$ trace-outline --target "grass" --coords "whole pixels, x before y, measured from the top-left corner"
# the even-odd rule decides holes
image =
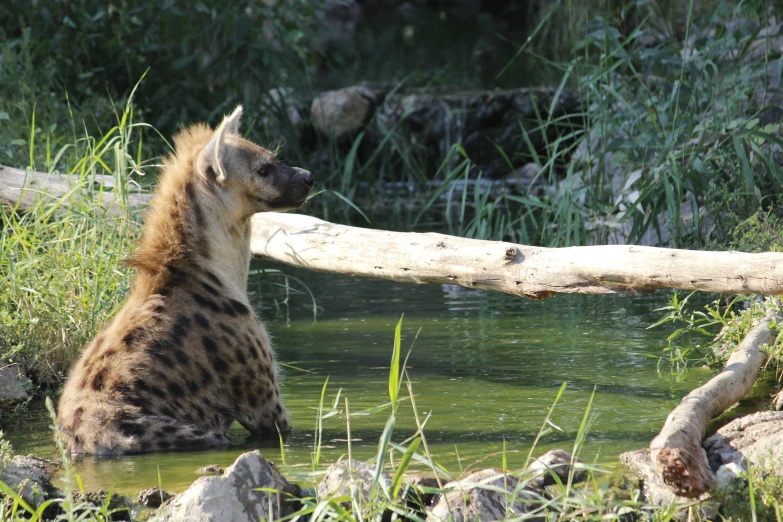
[[[779,312],[781,303],[777,297],[762,299],[757,296],[742,295],[729,298],[724,297],[716,299],[705,305],[697,307],[688,302],[697,292],[690,293],[683,298],[675,291],[668,305],[656,310],[664,313],[661,318],[648,328],[653,328],[665,325],[675,328],[667,338],[667,345],[659,362],[659,371],[664,362],[668,362],[672,373],[682,373],[689,367],[706,364],[713,367],[724,367],[730,356],[761,318],[770,310]],[[767,366],[779,363],[781,356],[781,325],[773,322],[772,327],[778,333],[773,343],[765,349],[770,356]],[[779,371],[778,380],[783,380],[783,375]]]
[[[585,37],[575,44],[573,60],[559,65],[566,81],[585,94],[584,127],[558,136],[547,144],[545,155],[529,149],[530,161],[537,162],[547,191],[542,195],[522,194],[517,203],[507,191],[495,199],[479,199],[479,194],[467,194],[461,201],[473,201],[472,212],[459,212],[461,229],[480,238],[489,229],[493,238],[513,236],[505,227],[521,230],[537,244],[560,246],[611,241],[617,237],[630,243],[654,241],[673,246],[700,246],[722,244],[735,225],[758,209],[776,208],[782,171],[773,158],[778,145],[777,124],[762,124],[768,108],[751,102],[754,91],[769,84],[768,70],[777,55],[766,53],[750,58],[754,29],[745,33],[731,29],[732,19],[748,15],[747,4],[737,4],[730,10],[726,4],[718,4],[714,12],[696,14],[693,1],[687,4],[686,38],[648,46],[643,37],[652,30],[649,18],[623,32],[614,22],[601,18],[590,21]],[[500,205],[513,219],[485,228],[480,225],[491,220],[491,212]],[[542,128],[558,124],[550,118],[540,122]],[[780,87],[773,79],[771,89]]]
[[[142,126],[132,122],[133,111],[129,103],[117,117],[117,124],[99,140],[86,137],[55,152],[56,157],[63,158],[67,155],[73,163],[69,170],[74,180],[74,189],[56,201],[42,196],[33,209],[22,212],[6,207],[0,208],[0,347],[2,360],[20,363],[29,370],[35,381],[45,386],[57,386],[63,379],[63,375],[83,347],[115,310],[128,289],[129,271],[120,263],[131,250],[137,236],[139,215],[127,205],[127,195],[140,172],[139,149],[134,150],[132,137]],[[92,189],[96,175],[108,172],[116,175],[118,202],[121,211],[118,216],[110,216],[94,198],[81,196],[83,188]],[[29,147],[33,159],[36,145],[31,135]],[[93,191],[98,194],[105,189],[100,186]]]

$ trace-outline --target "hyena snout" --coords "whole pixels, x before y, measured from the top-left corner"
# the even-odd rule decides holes
[[[307,170],[282,164],[281,171],[284,177],[284,186],[285,184],[283,199],[287,201],[288,205],[297,208],[303,205],[306,201],[307,197],[314,185],[314,176]]]
[[[314,178],[312,174],[308,171],[300,168],[295,167],[291,167],[294,172],[293,181],[298,181],[305,185],[308,191],[313,188],[314,184]]]

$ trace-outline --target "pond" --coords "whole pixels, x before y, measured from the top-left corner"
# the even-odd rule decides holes
[[[229,433],[233,444],[224,450],[106,458],[80,457],[74,463],[88,489],[108,489],[129,494],[160,483],[168,491],[183,491],[196,477],[195,470],[208,464],[229,465],[240,453],[257,448],[272,462],[302,472],[311,471],[317,412],[323,388],[328,378],[324,406],[328,411],[336,401],[338,413],[323,420],[320,469],[347,454],[345,398],[349,400],[353,458],[371,459],[377,451],[377,443],[391,410],[367,411],[389,402],[388,379],[395,324],[404,313],[402,345],[404,353],[410,350],[407,369],[420,419],[428,418],[425,430],[430,451],[439,464],[456,474],[467,468],[501,466],[504,449],[509,468],[521,468],[563,382],[568,384],[533,454],[560,447],[570,451],[593,393],[589,432],[579,454],[585,462],[616,463],[618,453],[646,446],[683,395],[708,379],[714,372],[696,367],[677,377],[670,376],[667,363],[657,366],[670,328],[647,329],[661,314],[653,311],[668,301],[665,292],[648,297],[561,295],[542,301],[442,285],[414,285],[320,274],[286,268],[254,265],[255,269],[267,268],[265,275],[251,276],[250,292],[270,330],[285,374],[282,395],[296,429],[285,442],[285,466],[278,441],[245,442],[247,433],[236,424]],[[55,458],[47,414],[42,405],[33,408],[19,429],[8,434],[17,454],[33,453],[44,458]],[[409,399],[400,405],[392,441],[401,442],[417,430]],[[317,320],[313,322],[313,298],[317,305]],[[768,391],[756,389],[751,395],[762,396]],[[274,270],[284,270],[288,280]]]

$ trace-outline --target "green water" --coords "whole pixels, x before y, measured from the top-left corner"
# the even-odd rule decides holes
[[[563,295],[537,302],[511,296],[435,285],[414,285],[317,274],[285,268],[286,273],[304,281],[317,299],[318,319],[313,324],[312,300],[299,282],[289,279],[294,291],[286,293],[280,275],[253,278],[250,287],[275,342],[279,361],[287,366],[282,393],[296,431],[285,442],[286,464],[301,471],[310,470],[317,408],[324,382],[329,379],[325,403],[330,409],[339,391],[338,414],[324,420],[322,465],[347,454],[344,398],[348,397],[351,413],[352,452],[355,458],[372,458],[390,410],[364,415],[355,415],[388,401],[388,371],[395,323],[404,312],[403,349],[413,348],[407,365],[420,417],[430,416],[425,430],[432,455],[453,473],[468,467],[501,465],[504,440],[509,468],[521,467],[563,381],[568,386],[552,417],[553,427],[543,436],[535,453],[556,447],[571,448],[594,388],[592,425],[581,453],[582,460],[612,463],[620,452],[646,446],[683,395],[709,378],[712,372],[696,367],[676,379],[656,371],[669,329],[646,330],[660,315],[653,310],[667,302],[665,293],[642,299],[608,296]],[[107,458],[81,457],[74,463],[88,489],[109,489],[129,493],[158,484],[158,474],[165,490],[181,491],[196,478],[195,470],[207,464],[229,465],[239,453],[258,447],[269,460],[281,465],[281,454],[278,442],[247,443],[244,429],[235,424],[230,433],[232,445],[225,450]],[[53,458],[55,453],[45,411],[39,405],[9,437],[18,453]],[[415,422],[409,400],[399,409],[393,440],[399,442],[415,432]]]

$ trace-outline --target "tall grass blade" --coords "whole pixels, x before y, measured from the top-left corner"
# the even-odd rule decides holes
[[[532,456],[538,442],[545,431],[547,425],[550,425],[550,420],[555,408],[563,394],[567,386],[567,382],[564,381],[558,391],[552,405],[548,410],[541,428],[536,435],[527,456],[525,463],[526,468],[532,460]]]
[[[404,314],[400,318],[395,328],[394,335],[393,351],[390,368],[389,381],[389,394],[392,405],[393,411],[396,411],[397,405],[397,400],[400,388],[400,367],[401,345],[401,330]]]
[[[324,408],[324,403],[326,391],[328,385],[329,377],[327,377],[322,388],[317,414],[316,425],[316,430],[314,443],[313,470],[317,469],[320,463],[321,455],[323,430]]]
[[[380,480],[381,474],[382,476],[385,460],[385,456],[390,443],[395,423],[395,416],[391,415],[388,419],[378,443],[378,449],[376,457],[376,466],[372,484],[372,490],[374,491]],[[384,491],[387,486],[383,483],[382,487]]]
[[[757,522],[756,492],[756,486],[754,481],[753,472],[754,472],[753,467],[749,464],[747,473],[748,491],[749,500],[751,513],[750,513],[752,522]]]
[[[28,513],[34,517],[36,516],[36,510],[31,507],[22,497],[13,490],[6,484],[0,480],[0,489],[5,495],[13,500],[15,504],[21,506]],[[38,520],[35,518],[31,518],[32,521]]]
[[[372,223],[368,216],[352,201],[341,193],[333,190],[329,190],[328,192],[332,193],[349,206],[359,213],[365,220],[368,224],[372,224]]]
[[[416,452],[421,442],[421,438],[415,438],[409,445],[402,457],[399,465],[392,482],[392,498],[398,498],[399,492],[404,474],[407,470],[410,464],[411,459]]]
[[[740,162],[742,176],[745,184],[748,195],[751,195],[757,205],[760,203],[756,195],[754,177],[747,155],[746,151],[739,138],[737,135],[733,135],[732,139],[734,147]]]

